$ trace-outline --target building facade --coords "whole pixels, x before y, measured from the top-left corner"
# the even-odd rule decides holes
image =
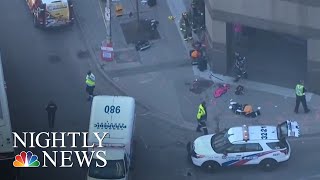
[[[219,73],[226,74],[228,67],[231,62],[232,56],[230,52],[230,38],[229,31],[233,28],[228,28],[229,24],[239,23],[247,26],[259,29],[289,34],[300,38],[306,40],[307,44],[307,70],[305,79],[310,89],[315,92],[320,92],[320,20],[320,0],[205,0],[205,10],[207,33],[215,58],[213,60],[216,65],[216,69]]]

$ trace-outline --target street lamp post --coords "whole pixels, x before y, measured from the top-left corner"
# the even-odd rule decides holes
[[[101,45],[101,55],[103,60],[108,61],[112,61],[113,59],[113,47],[112,43],[111,26],[111,12],[110,8],[111,6],[110,1],[112,0],[108,0],[106,1],[105,12],[106,30],[106,40],[103,41]]]
[[[107,36],[106,41],[107,39],[107,43],[111,43],[111,15],[110,4],[110,0],[107,0],[106,4],[105,13],[106,22],[107,30]]]

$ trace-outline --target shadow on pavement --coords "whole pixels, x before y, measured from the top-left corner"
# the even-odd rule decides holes
[[[121,26],[125,39],[128,45],[129,44],[133,44],[139,41],[144,40],[148,40],[148,41],[152,40],[156,40],[160,38],[160,37],[159,33],[157,29],[153,30],[151,29],[150,22],[146,20],[141,20],[138,25],[137,21],[131,21],[126,23],[122,23]]]

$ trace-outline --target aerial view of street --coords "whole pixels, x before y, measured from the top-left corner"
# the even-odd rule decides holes
[[[1,0],[0,6],[0,180],[98,180],[209,180],[213,179],[222,180],[267,180],[271,179],[288,180],[320,180],[320,25],[320,1],[269,0],[79,0]]]

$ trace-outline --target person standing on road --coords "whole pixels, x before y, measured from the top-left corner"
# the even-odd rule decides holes
[[[192,26],[189,15],[188,16],[187,12],[184,12],[182,15],[182,16],[179,22],[180,26],[180,30],[182,31],[184,38],[185,41],[193,39],[192,36]]]
[[[54,126],[55,114],[57,110],[57,105],[51,100],[50,102],[49,100],[48,106],[47,104],[46,110],[48,114],[49,128],[53,128]]]
[[[296,103],[294,111],[296,113],[298,113],[298,110],[299,108],[301,102],[304,109],[305,113],[311,112],[310,111],[310,109],[308,109],[306,101],[305,92],[306,92],[306,88],[304,86],[304,82],[303,80],[299,80],[301,81],[297,84],[295,89],[296,93]]]
[[[88,71],[86,78],[86,91],[89,95],[88,100],[89,101],[93,98],[93,94],[95,86],[95,78],[94,74],[90,71]]]
[[[203,129],[204,133],[205,136],[206,134],[207,136],[208,132],[206,124],[207,116],[206,103],[204,100],[199,106],[197,116],[198,125],[196,130],[197,132],[201,132],[201,128]]]

